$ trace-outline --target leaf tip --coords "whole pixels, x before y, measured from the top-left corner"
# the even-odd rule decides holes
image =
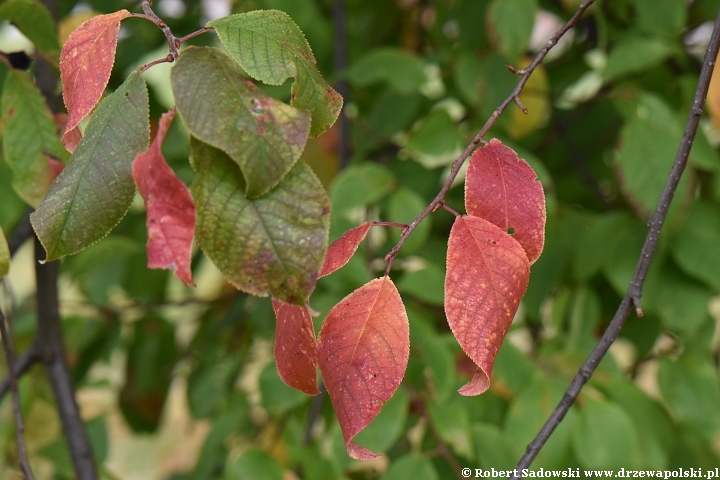
[[[381,457],[381,455],[375,453],[363,447],[352,441],[351,441],[346,444],[346,448],[349,456],[355,460],[366,461],[373,460]]]
[[[484,372],[484,370],[478,369],[471,381],[458,390],[458,394],[465,396],[477,396],[487,391],[489,387],[490,383],[489,375]]]

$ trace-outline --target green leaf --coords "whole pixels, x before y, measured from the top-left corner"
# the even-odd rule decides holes
[[[497,426],[484,423],[476,423],[472,428],[479,466],[486,470],[512,470],[515,465],[517,460],[513,445],[507,436]]]
[[[609,401],[601,401],[587,398],[581,409],[580,421],[578,427],[574,432],[573,444],[575,453],[581,466],[587,469],[596,469],[617,470],[623,468],[638,469],[641,465],[640,438],[630,416],[616,403]]]
[[[603,74],[606,81],[617,79],[619,77],[644,71],[649,69],[659,64],[667,58],[673,53],[673,47],[660,39],[656,38],[647,38],[631,35],[629,35],[619,42],[609,53],[606,67]]]
[[[665,359],[661,360],[658,376],[658,382],[662,396],[679,423],[688,427],[707,441],[712,441],[720,429],[720,383],[718,379],[717,368],[707,359],[688,356],[684,356],[675,361]]]
[[[292,104],[296,108],[308,110],[312,116],[311,135],[319,135],[335,122],[342,107],[343,99],[322,77],[316,66],[316,62],[310,47],[301,31],[288,15],[283,12],[274,10],[265,10],[233,15],[209,22],[206,26],[215,28],[221,41],[230,54],[247,73],[254,78],[270,85],[282,85],[289,76],[295,79],[291,90]]]
[[[298,162],[277,186],[260,198],[248,199],[244,196],[244,181],[234,162],[221,151],[192,138],[191,143],[191,163],[199,176],[191,188],[198,213],[196,237],[201,248],[234,286],[251,294],[262,296],[270,295],[288,303],[303,305],[314,288],[327,246],[330,214],[330,201],[320,182],[304,162]]]
[[[692,206],[681,227],[677,229],[672,241],[672,253],[679,266],[688,274],[705,282],[717,291],[720,291],[720,258],[715,255],[709,255],[708,252],[716,251],[720,242],[720,212],[716,206],[705,202],[698,202]]]
[[[356,207],[367,205],[376,202],[391,190],[395,184],[394,176],[386,167],[373,163],[364,163],[357,165],[353,165],[349,167],[336,177],[329,190],[333,205],[334,213],[345,213]]]
[[[282,180],[299,158],[307,140],[310,120],[306,113],[289,106],[264,94],[260,89],[243,79],[232,59],[216,48],[196,48],[189,48],[182,53],[171,73],[171,82],[178,110],[185,124],[192,135],[203,142],[221,150],[239,165],[245,180],[245,192],[250,199],[265,194]]]
[[[50,13],[46,7],[37,0],[9,0],[0,5],[0,20],[7,20],[13,23],[28,39],[32,41],[40,52],[50,55],[56,59],[59,55],[60,47],[56,34],[55,24]]]
[[[13,69],[7,75],[2,94],[3,151],[5,159],[13,172],[13,188],[30,206],[37,207],[45,195],[53,179],[46,153],[64,159],[66,153],[57,135],[57,127],[42,94],[33,82],[32,78],[28,72]]]
[[[0,227],[0,279],[7,274],[9,270],[10,258],[10,254],[8,245],[3,231]]]
[[[494,40],[499,50],[511,60],[516,60],[524,51],[529,41],[535,20],[535,14],[538,6],[534,0],[494,0],[489,7],[487,19],[487,26],[488,36]]]
[[[429,304],[441,306],[444,301],[444,292],[445,270],[434,264],[428,264],[426,268],[406,273],[397,284],[398,289],[401,293],[412,295]]]
[[[382,476],[380,480],[438,480],[439,476],[434,467],[432,462],[426,457],[415,452],[411,452],[393,461],[386,473]]]
[[[281,380],[278,374],[276,365],[273,361],[265,367],[260,375],[259,382],[262,399],[262,405],[271,413],[277,415],[281,414],[298,406],[312,398],[300,391],[290,387]]]
[[[408,306],[407,312],[410,322],[411,361],[418,357],[429,371],[429,375],[434,387],[434,392],[439,402],[443,402],[452,394],[455,377],[455,371],[453,357],[446,344],[438,334],[437,330],[432,326],[431,321],[426,315]]]
[[[381,411],[372,421],[369,425],[354,437],[354,441],[375,452],[384,452],[391,448],[403,433],[409,405],[409,397],[404,389],[399,388],[395,393],[382,407]]]
[[[662,5],[662,8],[658,8],[658,4],[656,0],[634,0],[637,18],[637,24],[640,29],[646,32],[666,37],[674,38],[680,34],[685,26],[687,18],[687,8],[686,3],[682,0],[665,0]]]
[[[426,79],[423,60],[412,53],[393,47],[384,47],[372,50],[354,62],[348,69],[346,74],[349,82],[358,87],[363,87],[382,82],[386,82],[395,90],[401,93],[412,93],[417,91]]]
[[[412,133],[405,147],[408,154],[425,167],[429,169],[450,163],[458,157],[462,150],[462,136],[457,125],[445,110],[436,110],[423,120],[419,128]]]
[[[457,454],[469,460],[473,460],[475,455],[475,449],[473,445],[473,436],[471,430],[471,425],[468,411],[457,401],[455,397],[451,397],[449,401],[442,404],[434,403],[429,405],[429,411],[431,420],[438,434],[452,449]]]
[[[149,147],[149,104],[147,87],[139,71],[134,71],[118,89],[99,104],[89,122],[84,135],[65,168],[51,186],[44,200],[31,216],[32,225],[47,252],[46,261],[54,260],[80,251],[103,238],[117,225],[127,212],[133,200],[135,189],[131,171],[134,158]]]
[[[260,480],[284,480],[283,468],[268,454],[256,448],[252,447],[243,452],[229,467],[226,471],[224,479],[228,480],[247,479]]]
[[[407,224],[414,220],[427,206],[427,202],[415,190],[405,187],[401,187],[390,196],[388,204],[387,219],[393,222]],[[422,248],[429,236],[432,223],[431,218],[427,217],[424,221],[419,224],[403,246],[402,250],[404,254],[411,254],[417,252]],[[400,229],[392,228],[390,231],[390,238],[393,243],[397,243],[400,238]]]

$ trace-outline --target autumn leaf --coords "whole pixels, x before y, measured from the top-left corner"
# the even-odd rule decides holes
[[[513,236],[523,247],[531,264],[537,260],[543,250],[546,214],[543,188],[532,168],[511,149],[496,139],[492,139],[487,145],[475,151],[469,163],[465,186],[465,202],[468,215],[484,218]]]
[[[317,384],[317,364],[316,339],[312,319],[306,306],[292,305],[273,298],[272,304],[277,319],[274,352],[279,377],[289,386],[309,395],[316,395],[320,393]]]
[[[487,390],[495,357],[509,328],[529,281],[529,262],[521,245],[503,230],[481,218],[470,216],[457,216],[449,237],[447,257],[447,272],[445,282],[445,311],[450,328],[464,351],[479,368],[472,381],[458,391],[463,395],[478,395]]]
[[[132,176],[132,163],[136,156],[148,148],[149,140],[149,100],[147,87],[141,74],[136,69],[117,90],[102,100],[88,124],[85,135],[65,167],[52,184],[42,202],[31,216],[31,223],[47,253],[46,262],[79,252],[106,236],[120,221],[130,208],[135,192],[135,187]]]
[[[264,10],[232,15],[209,22],[207,26],[215,29],[221,41],[235,61],[252,77],[269,85],[282,85],[287,78],[295,78],[291,91],[291,105],[297,108],[310,111],[312,115],[312,126],[309,134],[316,136],[326,131],[336,120],[342,107],[343,99],[322,77],[316,66],[316,61],[309,45],[300,29],[286,13],[276,10]]]
[[[177,178],[163,156],[161,146],[175,114],[174,110],[161,115],[157,134],[149,149],[136,157],[133,163],[132,172],[135,183],[145,202],[146,211],[148,267],[169,269],[188,286],[193,286],[190,262],[196,218],[195,206],[187,186]]]
[[[250,82],[243,79],[232,59],[215,48],[196,48],[190,47],[181,54],[171,73],[171,83],[180,116],[192,135],[203,142],[225,152],[240,168],[244,176],[247,196],[253,198],[261,196],[277,185],[299,159],[307,139],[310,126],[310,119],[308,113],[289,106],[265,94]]]
[[[348,453],[353,459],[369,460],[379,456],[352,441],[356,434],[365,428],[379,412],[383,404],[390,399],[399,386],[407,366],[409,355],[409,324],[406,312],[398,291],[390,278],[386,276],[371,281],[353,292],[337,304],[328,314],[320,331],[317,350],[319,367],[342,430]]]
[[[304,162],[298,162],[277,186],[259,198],[249,199],[245,196],[245,184],[239,168],[224,152],[191,138],[191,165],[199,175],[191,187],[198,214],[196,237],[202,250],[235,287],[253,295],[264,296],[270,295],[288,303],[304,305],[315,286],[327,246],[330,214],[330,201],[319,180]]]
[[[328,248],[323,266],[318,276],[320,278],[331,274],[347,264],[350,259],[356,251],[359,245],[365,238],[372,224],[367,222],[359,226],[351,229],[346,232]]]
[[[63,96],[69,117],[63,136],[63,142],[71,153],[77,144],[78,124],[90,113],[101,98],[109,80],[115,57],[121,21],[132,14],[124,9],[114,13],[96,16],[80,25],[69,37],[63,46],[60,56],[60,73],[63,86]]]

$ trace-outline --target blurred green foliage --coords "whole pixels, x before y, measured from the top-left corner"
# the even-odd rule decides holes
[[[424,221],[401,251],[391,273],[406,303],[411,325],[411,357],[403,385],[357,442],[386,454],[387,461],[366,465],[349,459],[328,398],[309,398],[282,384],[270,356],[275,324],[269,300],[249,297],[224,286],[199,252],[193,262],[198,291],[188,290],[166,272],[146,270],[144,212],[135,207],[110,237],[62,264],[65,299],[65,331],[77,389],[109,391],[128,428],[140,433],[162,430],[173,384],[180,382],[191,416],[206,427],[190,457],[193,465],[144,477],[161,480],[260,479],[302,478],[307,479],[454,479],[456,467],[511,469],[519,459],[611,319],[632,277],[651,214],[662,190],[688,114],[701,63],[690,43],[692,31],[715,18],[719,0],[599,0],[542,66],[548,87],[525,90],[523,98],[543,98],[531,117],[505,113],[488,134],[509,144],[535,168],[548,196],[546,250],[532,269],[530,287],[495,365],[490,391],[479,397],[463,398],[455,392],[473,372],[445,323],[442,301],[446,246],[452,216],[442,209]],[[578,6],[577,0],[346,0],[348,70],[335,71],[332,0],[235,0],[232,12],[272,7],[289,13],[307,36],[324,76],[334,83],[344,78],[351,87],[345,110],[351,120],[352,158],[341,172],[336,128],[308,144],[304,158],[327,183],[333,204],[331,240],[365,220],[410,221],[434,198],[448,174],[448,166],[518,81],[505,65],[521,65]],[[653,260],[643,296],[644,318],[631,318],[618,341],[538,457],[532,468],[642,469],[715,468],[720,462],[720,154],[720,133],[705,118]],[[317,329],[331,307],[350,292],[385,270],[382,258],[398,239],[397,231],[375,227],[347,267],[320,281],[311,300]],[[141,58],[163,55],[163,33],[147,21],[125,20],[110,88],[116,88]],[[112,457],[120,442],[117,415],[102,409],[88,424],[99,463]],[[24,412],[33,426],[53,400],[43,373],[33,371],[21,381]],[[33,462],[50,462],[53,480],[73,478],[58,429],[47,442],[31,440]],[[156,0],[156,11],[181,2],[184,12],[164,19],[178,36],[194,31],[207,21],[200,0]],[[0,161],[0,227],[11,233],[26,209],[11,188],[9,168]],[[163,147],[170,164],[188,184],[195,177],[187,163],[187,135],[176,120]],[[34,332],[32,295],[17,299],[14,327],[18,349],[28,345]],[[8,399],[0,407],[0,464],[17,464]],[[168,107],[159,101],[168,82],[151,76],[151,117],[156,118]],[[137,2],[89,1],[98,13],[138,7]],[[457,184],[446,197],[452,209],[463,211],[463,186]],[[61,19],[74,15],[81,2],[59,0]],[[289,83],[266,90],[281,99],[289,99]],[[218,44],[212,32],[190,42],[201,46]],[[106,463],[105,479],[118,478]]]

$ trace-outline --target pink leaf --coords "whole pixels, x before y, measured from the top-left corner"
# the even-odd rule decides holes
[[[475,151],[469,163],[465,187],[465,202],[468,215],[484,218],[512,235],[524,247],[531,265],[537,260],[543,250],[546,214],[543,188],[532,168],[511,149],[496,139],[492,139],[487,145]]]
[[[463,395],[479,395],[488,389],[495,357],[509,328],[529,281],[529,262],[521,245],[503,230],[481,218],[469,216],[458,216],[455,221],[449,236],[447,259],[447,272],[445,282],[445,308],[447,319],[453,333],[464,351],[477,366],[478,370],[473,379],[458,391]]]
[[[63,86],[63,97],[69,116],[63,136],[63,142],[68,151],[72,152],[79,141],[80,134],[77,126],[92,110],[99,101],[109,80],[115,57],[121,21],[131,15],[126,9],[111,14],[99,15],[85,22],[72,32],[63,46],[60,57],[60,73]]]
[[[329,275],[346,265],[366,236],[372,224],[367,222],[359,226],[351,229],[346,232],[328,248],[324,263],[318,277],[319,278]]]
[[[310,395],[318,395],[319,391],[317,385],[317,363],[316,340],[313,323],[309,312],[306,306],[296,306],[273,298],[272,302],[277,321],[274,352],[278,373],[283,382],[289,386]]]
[[[328,314],[319,335],[317,352],[319,367],[342,430],[348,453],[354,459],[368,460],[379,456],[356,444],[352,439],[374,419],[385,402],[392,396],[399,386],[407,366],[409,355],[409,324],[406,312],[398,291],[389,276],[371,281],[353,292],[337,304]]]
[[[173,270],[176,276],[189,286],[193,286],[190,264],[192,243],[196,220],[196,210],[188,188],[182,181],[178,179],[163,157],[161,150],[161,146],[174,115],[174,110],[163,114],[160,120],[157,134],[149,149],[136,157],[133,163],[132,173],[137,187],[145,202],[146,209],[148,238],[147,247],[149,268],[163,268]]]

